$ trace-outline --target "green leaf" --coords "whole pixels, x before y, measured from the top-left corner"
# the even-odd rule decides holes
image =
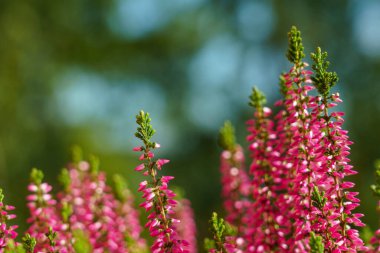
[[[78,253],[89,253],[93,252],[93,250],[90,242],[88,237],[83,231],[79,230],[74,230],[73,233],[74,239],[74,243],[73,248],[74,246],[74,251]]]
[[[327,201],[327,199],[328,198],[324,197],[324,192],[320,192],[317,186],[314,186],[311,198],[312,202],[312,205],[318,208],[319,209],[323,209]]]
[[[225,150],[233,151],[235,150],[236,142],[235,134],[235,130],[231,122],[230,121],[226,121],[221,129],[220,128],[218,142],[220,146],[221,147]]]
[[[314,74],[311,78],[313,82],[314,85],[320,94],[325,98],[327,98],[329,94],[332,87],[336,84],[339,79],[336,72],[329,72],[327,71],[330,64],[330,62],[326,60],[327,56],[327,52],[322,52],[321,48],[319,47],[318,46],[315,53],[311,53],[311,57],[314,62],[313,66],[312,64],[312,69],[313,69],[315,73]]]
[[[24,237],[22,238],[23,244],[24,249],[29,253],[33,253],[34,251],[34,249],[36,245],[36,240],[35,238],[30,236],[30,234],[26,233]]]
[[[316,236],[314,232],[311,232],[310,235],[310,239],[309,243],[311,251],[309,252],[312,253],[324,253],[324,249],[323,238],[321,236],[317,235]]]
[[[286,55],[289,61],[297,65],[299,65],[302,61],[302,60],[305,56],[304,52],[304,48],[302,42],[301,32],[294,26],[293,25],[291,29],[288,33],[288,50]]]

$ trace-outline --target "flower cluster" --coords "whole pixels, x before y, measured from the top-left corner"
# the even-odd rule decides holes
[[[360,219],[363,215],[353,211],[359,204],[358,193],[349,191],[355,184],[346,180],[346,176],[356,174],[348,158],[351,142],[348,138],[347,131],[342,128],[344,114],[334,108],[342,101],[337,93],[331,94],[330,89],[339,81],[335,72],[328,72],[329,62],[325,60],[328,55],[319,48],[311,56],[314,63],[310,70],[308,64],[303,61],[304,55],[302,41],[299,31],[294,26],[289,33],[289,49],[287,55],[293,66],[287,73],[283,73],[280,78],[280,87],[284,97],[275,104],[277,113],[273,115],[272,110],[265,106],[266,98],[258,89],[254,87],[249,103],[255,110],[253,118],[247,122],[249,149],[251,163],[247,171],[240,167],[236,157],[231,156],[231,150],[241,150],[239,144],[223,145],[221,169],[227,221],[237,228],[235,247],[227,252],[312,252],[316,249],[323,249],[319,252],[363,252],[367,251],[356,227],[364,226]],[[311,90],[315,89],[319,92],[316,96]],[[227,133],[225,125],[221,132]],[[230,137],[224,139],[230,140],[235,138]]]
[[[226,220],[213,213],[210,223],[212,238],[205,240],[205,248],[212,253],[352,253],[356,252],[380,253],[380,229],[369,237],[367,246],[360,237],[358,229],[364,225],[361,219],[363,215],[354,211],[359,205],[358,192],[350,191],[355,185],[346,178],[356,173],[349,159],[351,141],[343,127],[343,112],[338,112],[337,107],[342,101],[338,93],[332,93],[331,89],[338,81],[337,73],[328,71],[327,54],[319,48],[310,56],[314,63],[310,66],[302,60],[305,56],[300,33],[294,26],[289,33],[288,59],[293,64],[289,71],[280,75],[280,89],[283,95],[282,99],[276,102],[273,110],[268,106],[264,94],[254,87],[249,102],[254,111],[252,118],[247,121],[247,155],[242,145],[236,142],[234,128],[230,122],[226,122],[220,132],[219,144],[223,149],[220,159],[223,204]],[[152,239],[144,239],[138,210],[135,206],[133,193],[120,175],[113,176],[113,187],[107,184],[106,174],[99,170],[99,160],[95,157],[84,160],[80,149],[75,147],[73,161],[60,173],[59,180],[63,187],[56,195],[52,193],[53,187],[45,182],[43,172],[33,168],[28,189],[27,204],[30,214],[27,231],[20,241],[17,240],[16,225],[11,225],[15,216],[11,212],[15,207],[3,204],[4,195],[0,189],[0,253],[176,253],[197,253],[196,227],[190,201],[183,198],[168,185],[175,177],[161,174],[169,159],[155,159],[155,151],[161,146],[151,140],[155,132],[149,114],[142,111],[135,117],[138,127],[135,135],[143,144],[133,149],[139,156],[140,164],[133,169],[145,177],[136,190],[142,194],[143,201],[139,206],[146,215],[145,228]],[[376,173],[377,181],[372,187],[375,194],[380,197],[380,164]]]
[[[174,199],[175,193],[169,189],[168,184],[175,177],[169,176],[159,176],[158,171],[162,169],[163,165],[167,164],[170,161],[166,159],[160,159],[154,160],[154,154],[152,151],[160,147],[160,145],[150,141],[155,132],[150,123],[151,120],[148,113],[141,111],[136,117],[136,121],[139,126],[135,135],[144,142],[144,146],[134,148],[135,151],[142,152],[139,160],[145,161],[134,169],[137,171],[141,171],[143,175],[149,177],[149,181],[145,180],[141,182],[138,191],[142,192],[145,201],[139,205],[150,213],[145,227],[149,228],[150,235],[156,238],[151,248],[153,253],[166,253],[171,252],[175,253],[186,252],[190,252],[187,248],[188,242],[180,238],[175,224],[181,221],[173,218],[177,203]]]

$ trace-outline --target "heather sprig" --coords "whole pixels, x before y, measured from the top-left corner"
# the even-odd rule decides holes
[[[326,60],[327,56],[328,56],[327,52],[322,52],[321,48],[319,47],[318,46],[315,53],[311,53],[311,57],[314,63],[311,68],[315,71],[315,74],[311,78],[314,84],[318,91],[323,97],[324,98],[328,97],[329,94],[332,87],[337,83],[339,79],[336,72],[329,72],[328,70],[330,63],[330,62]]]
[[[286,55],[289,61],[295,64],[295,65],[299,65],[302,61],[302,60],[305,56],[304,52],[304,48],[302,42],[301,32],[298,30],[296,26],[292,26],[290,31],[288,34],[288,50]]]
[[[34,250],[37,243],[36,239],[33,237],[28,233],[27,232],[23,238],[22,238],[24,249],[25,249],[27,253],[34,253]]]
[[[138,126],[135,136],[142,140],[144,146],[134,148],[134,151],[144,151],[140,158],[144,162],[135,168],[136,171],[142,171],[144,175],[150,178],[149,182],[146,180],[140,183],[139,191],[141,191],[145,200],[140,206],[144,208],[149,213],[146,227],[149,228],[150,235],[156,239],[151,247],[152,252],[163,253],[174,252],[172,253],[189,252],[184,248],[189,244],[184,240],[179,240],[177,233],[175,223],[179,221],[171,217],[174,213],[174,209],[177,203],[174,199],[175,193],[168,188],[168,184],[175,177],[169,176],[159,176],[158,171],[162,169],[163,165],[167,164],[170,160],[162,159],[155,160],[153,150],[161,146],[151,140],[155,132],[150,122],[152,121],[148,113],[140,111],[136,118],[136,122]]]
[[[261,110],[266,103],[266,98],[263,92],[261,92],[256,86],[252,88],[252,92],[249,98],[249,105],[253,107],[257,110]]]
[[[226,121],[223,126],[224,127],[220,128],[218,141],[220,146],[221,147],[225,150],[232,151],[234,151],[236,147],[235,129],[230,121]]]
[[[213,211],[210,221],[210,228],[211,232],[213,235],[213,239],[206,239],[205,242],[205,249],[212,253],[230,253],[235,251],[236,245],[233,244],[234,242],[231,243],[229,237],[234,234],[232,227],[227,224],[226,223],[223,218],[219,218],[217,213]]]
[[[380,197],[380,160],[379,160],[377,161],[376,161],[375,165],[376,169],[375,173],[376,183],[372,185],[371,184],[371,188],[374,194],[378,197]]]
[[[310,238],[309,242],[310,246],[310,253],[324,253],[325,251],[322,238],[321,236],[317,235],[313,232],[310,233]]]

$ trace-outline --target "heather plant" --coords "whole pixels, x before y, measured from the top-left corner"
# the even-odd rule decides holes
[[[279,87],[283,97],[270,108],[264,94],[255,86],[249,98],[249,104],[252,108],[252,116],[247,121],[247,146],[237,143],[232,123],[227,121],[220,130],[219,143],[222,149],[220,157],[220,170],[224,213],[213,213],[210,222],[210,238],[204,239],[204,248],[211,253],[309,252],[314,253],[363,252],[373,253],[380,252],[380,230],[376,230],[366,246],[359,234],[359,228],[365,226],[361,220],[362,215],[354,210],[359,206],[358,192],[351,191],[355,185],[346,178],[356,173],[349,159],[351,141],[343,127],[344,114],[336,108],[342,102],[339,93],[333,93],[332,89],[338,82],[338,74],[329,70],[330,64],[325,53],[319,47],[311,54],[312,66],[304,61],[305,53],[300,31],[293,26],[288,35],[289,46],[286,56],[292,65],[290,69],[280,75]],[[27,206],[30,214],[27,230],[20,240],[17,236],[17,225],[12,225],[14,221],[13,206],[4,204],[4,195],[0,189],[0,252],[31,253],[43,252],[50,253],[124,253],[128,252],[137,253],[196,253],[198,248],[195,223],[190,201],[174,191],[170,184],[174,177],[164,174],[164,169],[169,160],[155,157],[155,151],[161,146],[153,140],[155,133],[149,113],[141,111],[136,115],[137,131],[135,135],[143,144],[132,149],[139,154],[140,164],[134,169],[145,177],[137,189],[144,200],[136,207],[134,193],[122,176],[114,174],[112,187],[107,182],[106,174],[100,170],[99,160],[92,156],[86,161],[79,147],[74,148],[72,161],[62,171],[59,177],[62,187],[58,194],[53,194],[53,187],[45,181],[43,171],[36,169],[32,170],[28,187]],[[380,197],[380,166],[376,166],[376,184],[370,187]],[[151,238],[143,238],[142,233],[145,228]],[[146,222],[143,227],[140,222],[140,214]]]

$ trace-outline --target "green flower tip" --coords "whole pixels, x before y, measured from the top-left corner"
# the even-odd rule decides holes
[[[321,48],[319,47],[318,46],[315,53],[311,53],[311,57],[314,63],[312,67],[315,73],[311,78],[312,80],[314,85],[320,94],[325,98],[327,98],[329,94],[332,87],[337,83],[339,79],[336,72],[329,72],[327,71],[330,64],[330,62],[326,60],[327,56],[328,56],[327,52],[322,52]]]
[[[293,25],[291,29],[288,33],[288,50],[286,55],[289,61],[297,65],[299,65],[302,61],[302,60],[305,56],[304,52],[304,48],[302,42],[301,32],[294,26]]]
[[[53,231],[52,227],[49,227],[49,232],[44,235],[48,238],[50,246],[54,247],[56,244],[55,240],[57,236],[57,233],[54,231]]]
[[[258,110],[260,110],[266,102],[266,98],[263,92],[260,91],[257,87],[253,87],[252,92],[249,98],[250,99],[249,104],[251,106],[257,109]]]
[[[136,122],[138,125],[137,131],[134,135],[145,143],[144,144],[151,148],[155,148],[155,143],[151,142],[150,140],[154,134],[155,132],[150,122],[151,122],[151,117],[150,119],[149,113],[145,113],[145,112],[141,110],[136,116]]]
[[[113,175],[114,191],[116,198],[120,201],[125,201],[126,197],[127,199],[128,190],[128,186],[126,181],[124,177],[118,174]]]
[[[83,161],[83,152],[82,148],[78,145],[74,145],[71,149],[72,155],[72,161],[75,163],[80,163],[78,162]]]
[[[65,168],[64,167],[61,171],[61,172],[58,177],[58,180],[66,191],[69,190],[70,185],[71,183],[71,179],[69,173],[69,171]]]
[[[375,165],[376,169],[375,174],[376,182],[375,184],[370,186],[374,194],[378,197],[380,197],[380,160],[376,160],[378,161],[375,161]]]
[[[26,251],[29,252],[34,252],[34,249],[36,245],[36,240],[35,238],[30,236],[31,235],[27,233],[22,239],[23,243],[23,245]]]
[[[221,129],[220,128],[218,142],[220,146],[221,147],[225,150],[234,151],[236,145],[235,130],[231,122],[230,121],[226,121]]]
[[[31,182],[32,182],[37,185],[40,185],[42,183],[44,176],[43,172],[42,171],[35,168],[33,168],[31,172],[30,177]]]
[[[224,233],[226,228],[225,223],[223,218],[218,218],[218,214],[215,212],[213,212],[212,215],[210,222],[212,227],[212,230],[214,234],[215,235],[217,240],[222,240]]]
[[[310,235],[310,240],[309,242],[311,251],[309,252],[314,253],[324,253],[324,246],[322,237],[318,235],[314,235],[316,234],[313,232],[311,232]]]
[[[99,158],[97,156],[93,155],[91,155],[89,159],[90,165],[90,169],[93,174],[97,174],[99,172],[100,162]]]
[[[3,190],[4,189],[0,188],[0,203],[2,203],[4,198]]]

